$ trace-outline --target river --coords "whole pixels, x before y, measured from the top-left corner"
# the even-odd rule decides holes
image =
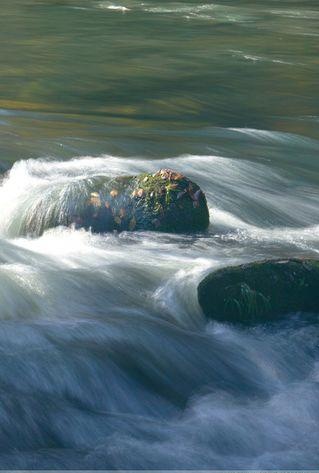
[[[0,467],[11,469],[206,469],[294,469],[319,468],[319,315],[292,314],[278,322],[247,328],[205,320],[197,301],[197,285],[211,269],[265,258],[297,256],[319,257],[319,58],[319,8],[317,0],[254,0],[227,0],[216,3],[122,0],[118,3],[94,0],[1,0],[0,165],[3,175],[0,188]],[[49,205],[56,190],[79,192],[79,181],[95,177],[156,171],[164,167],[178,170],[199,184],[207,196],[211,223],[207,232],[189,235],[134,232],[101,235],[59,226],[38,237],[23,234],[26,211],[40,199]]]

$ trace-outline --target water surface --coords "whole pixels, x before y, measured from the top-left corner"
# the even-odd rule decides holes
[[[250,468],[254,469],[317,468],[319,463],[319,393],[318,314],[293,314],[278,323],[247,329],[206,321],[198,305],[196,292],[199,281],[213,268],[270,257],[319,256],[319,171],[318,30],[319,10],[317,1],[222,1],[217,3],[122,0],[118,2],[87,0],[3,0],[1,5],[0,162],[4,175],[0,189],[0,400],[0,467],[5,468],[214,468]],[[155,171],[161,167],[178,169],[199,184],[206,193],[212,222],[207,232],[193,235],[172,235],[144,232],[98,235],[66,228],[51,229],[36,239],[22,233],[27,211],[41,198],[49,205],[54,192],[79,192],[79,181],[93,177]]]

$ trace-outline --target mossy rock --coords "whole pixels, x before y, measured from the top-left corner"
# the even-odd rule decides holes
[[[305,259],[273,259],[220,269],[211,273],[199,284],[198,291],[199,302],[205,315],[209,318],[221,321],[249,324],[270,321],[291,313],[302,312],[319,312],[319,260]]]
[[[78,228],[85,228],[97,233],[114,231],[151,230],[165,232],[191,232],[205,230],[209,224],[209,214],[205,196],[199,186],[180,173],[167,169],[162,169],[153,174],[147,173],[136,176],[122,176],[111,179],[104,176],[87,179],[77,183],[78,188],[62,189],[53,191],[49,201],[46,196],[32,208],[32,212],[26,220],[26,227],[25,232],[39,234],[48,228],[60,225],[70,226],[74,225]]]

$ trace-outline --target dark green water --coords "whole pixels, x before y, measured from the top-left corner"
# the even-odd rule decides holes
[[[294,133],[318,139],[319,12],[317,1],[226,1],[215,3],[157,1],[116,3],[94,0],[3,0],[1,6],[1,69],[0,106],[3,111],[1,131],[1,160],[10,161],[47,154],[59,157],[106,152],[123,155],[163,156],[190,152],[205,153],[212,148],[218,151],[232,148],[227,137],[215,136],[212,127],[254,128]],[[127,11],[109,9],[113,6],[125,6]]]
[[[101,0],[0,0],[0,166],[7,171],[0,187],[0,468],[177,469],[316,469],[319,464],[319,347],[318,315],[292,314],[277,323],[247,329],[206,321],[197,302],[197,286],[207,273],[220,267],[273,257],[319,256],[319,0],[221,1],[217,3],[121,0],[117,3]],[[156,171],[160,168],[173,168],[197,182],[206,193],[211,222],[207,232],[190,236],[144,232],[99,235],[63,227],[51,229],[38,238],[27,237],[22,230],[37,211],[37,221],[43,221],[54,203],[62,216],[68,199],[77,198],[84,182],[100,177]]]

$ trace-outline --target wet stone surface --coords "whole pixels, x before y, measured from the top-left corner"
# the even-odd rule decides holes
[[[211,273],[199,284],[198,291],[199,302],[206,316],[216,320],[237,323],[251,324],[270,321],[291,313],[302,312],[318,312],[319,308],[319,260],[313,259],[294,259],[278,259],[261,261],[237,266],[223,268]]]
[[[163,169],[153,174],[142,174],[138,176],[125,176],[106,181],[102,179],[100,182],[95,183],[95,189],[89,195],[88,199],[76,215],[72,216],[72,223],[78,228],[84,227],[95,232],[146,230],[169,232],[188,232],[205,230],[209,223],[209,215],[205,196],[199,186],[180,173],[167,169]]]

